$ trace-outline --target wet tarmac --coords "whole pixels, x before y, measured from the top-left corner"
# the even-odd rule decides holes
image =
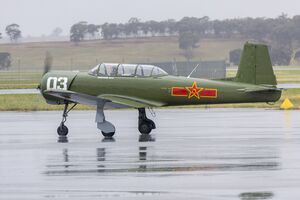
[[[0,112],[0,199],[107,199],[240,199],[244,200],[265,199],[300,199],[300,112],[258,109],[167,109],[157,110],[155,120],[157,128],[150,137],[141,137],[137,130],[137,112],[133,110],[118,110],[106,111],[106,118],[117,126],[117,132],[113,140],[104,140],[96,127],[94,120],[95,113],[90,111],[77,111],[71,112],[67,123],[70,133],[68,138],[57,138],[56,129],[61,117],[61,112]]]

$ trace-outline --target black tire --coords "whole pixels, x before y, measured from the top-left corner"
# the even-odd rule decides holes
[[[101,131],[103,136],[106,138],[110,138],[114,136],[115,132],[112,132],[106,133],[102,131]]]
[[[68,132],[68,130],[67,126],[63,125],[62,125],[57,128],[57,132],[59,136],[67,136]]]
[[[144,122],[142,122],[139,126],[138,128],[140,133],[143,134],[150,134],[150,133],[152,130],[152,124]]]
[[[151,126],[151,129],[156,129],[156,127],[155,123],[151,120],[149,122]]]

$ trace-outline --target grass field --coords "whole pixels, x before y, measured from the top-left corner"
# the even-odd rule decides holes
[[[21,72],[9,71],[0,71],[0,89],[10,89],[29,88],[36,88],[42,76],[42,73],[40,72],[26,71]]]
[[[41,72],[36,72],[28,71],[22,72],[4,71],[0,71],[0,89],[11,89],[32,88],[36,88],[38,85],[41,78],[42,74]],[[276,78],[277,76],[278,83],[300,83],[300,70],[275,70]],[[226,77],[234,77],[236,74],[237,70],[228,70],[227,73]]]
[[[130,63],[153,62],[158,62],[173,61],[174,58],[178,61],[183,61],[187,60],[182,55],[182,53],[178,46],[177,38],[171,37],[158,37],[154,38],[117,40],[107,41],[98,40],[96,41],[88,41],[82,42],[77,46],[69,42],[55,42],[33,43],[7,44],[0,44],[0,52],[10,52],[13,59],[12,69],[24,71],[29,70],[37,70],[42,71],[46,51],[48,51],[52,54],[54,59],[53,66],[54,69],[64,69],[68,70],[73,69],[89,69],[97,63],[106,62],[123,62]],[[222,60],[228,58],[228,52],[233,49],[242,48],[244,40],[205,39],[200,42],[200,47],[195,49],[194,56],[194,60]]]
[[[0,89],[27,88],[37,88],[43,71],[44,59],[46,51],[50,52],[54,58],[53,65],[53,69],[72,70],[87,70],[98,63],[105,62],[121,62],[130,63],[153,62],[162,62],[175,60],[178,61],[185,61],[181,51],[178,47],[178,43],[176,38],[158,37],[159,38],[134,39],[105,41],[89,41],[83,42],[76,46],[72,43],[68,42],[23,43],[19,44],[0,44],[0,52],[7,52],[11,53],[13,60],[12,65],[14,66],[8,71],[0,71]],[[205,39],[200,41],[200,47],[195,50],[193,60],[228,60],[228,52],[233,49],[241,48],[246,40]],[[51,110],[62,109],[62,106],[53,106],[46,104],[40,95],[0,95],[0,110]],[[280,69],[275,71],[277,77],[278,83],[300,83],[300,70],[284,70]],[[233,104],[209,106],[210,107],[257,107],[278,108],[281,101],[272,106],[265,104]],[[295,104],[299,108],[300,102],[299,90],[290,90],[285,92],[282,98],[289,97]],[[227,70],[227,77],[234,77],[237,70]],[[92,107],[84,106],[78,106],[78,109],[89,109]]]

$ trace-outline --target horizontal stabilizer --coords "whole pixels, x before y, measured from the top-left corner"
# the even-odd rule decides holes
[[[290,83],[292,84],[278,84],[277,87],[284,90],[287,89],[300,89],[300,84],[294,83]]]
[[[281,91],[281,89],[274,87],[275,88],[269,87],[271,88],[248,88],[238,89],[238,91],[248,93],[262,92],[277,91]]]

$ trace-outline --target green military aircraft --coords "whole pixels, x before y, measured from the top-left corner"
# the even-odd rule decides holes
[[[267,46],[262,44],[256,44],[246,43],[243,51],[241,60],[236,77],[219,80],[212,80],[175,76],[168,75],[165,71],[156,66],[140,64],[125,64],[103,63],[98,65],[88,72],[62,71],[49,71],[50,65],[48,61],[45,67],[45,71],[39,87],[42,95],[49,104],[64,104],[63,118],[56,132],[61,136],[68,135],[68,129],[65,125],[68,113],[78,104],[82,104],[93,105],[97,107],[96,120],[97,126],[105,137],[112,137],[115,132],[115,126],[106,120],[103,110],[105,106],[122,107],[129,107],[136,108],[139,114],[138,121],[138,130],[143,134],[149,134],[151,130],[156,128],[155,123],[151,120],[147,118],[145,108],[188,105],[211,104],[263,102],[269,103],[276,102],[281,96],[281,89],[276,87],[277,83],[272,67]]]

